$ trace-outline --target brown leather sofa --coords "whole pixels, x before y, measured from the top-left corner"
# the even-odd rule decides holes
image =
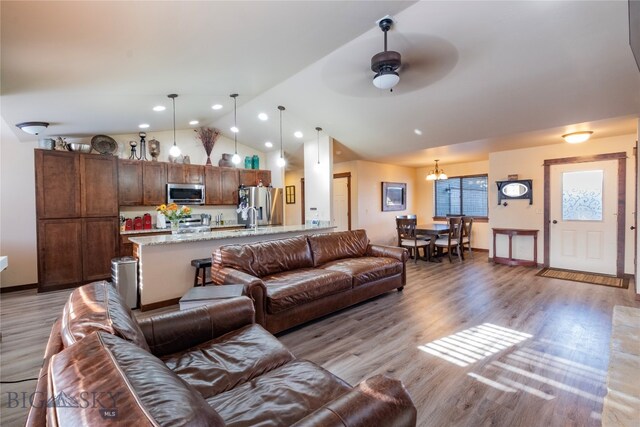
[[[276,333],[379,295],[394,289],[402,290],[406,283],[406,273],[405,269],[408,252],[403,248],[369,244],[365,230],[350,231],[320,234],[247,244],[222,246],[213,253],[212,279],[217,285],[232,284],[241,284],[245,286],[244,294],[251,297],[255,305],[257,322],[270,332]]]
[[[375,376],[353,387],[311,362],[297,359],[274,337],[254,322],[255,314],[252,302],[245,297],[222,300],[212,305],[157,315],[137,321],[113,287],[107,282],[96,282],[77,289],[71,294],[61,316],[52,329],[27,426],[98,426],[103,425],[144,426],[369,426],[373,425],[416,426],[416,409],[401,382],[382,376]]]

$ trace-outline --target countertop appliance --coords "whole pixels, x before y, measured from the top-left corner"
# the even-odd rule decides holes
[[[181,184],[169,183],[167,186],[167,203],[175,203],[179,205],[201,205],[205,203],[205,186],[200,184]]]
[[[239,196],[238,207],[241,209],[255,208],[257,213],[258,226],[283,225],[283,189],[281,188],[250,186],[245,188],[241,186],[238,192]],[[252,209],[247,212],[246,219],[243,219],[242,210],[238,213],[238,224],[242,224],[248,226],[254,223],[253,218],[255,214]]]
[[[211,223],[211,215],[209,214],[201,214],[201,221],[202,225],[207,226],[209,226]]]

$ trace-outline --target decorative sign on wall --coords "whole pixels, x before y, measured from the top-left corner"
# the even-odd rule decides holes
[[[406,183],[382,182],[382,211],[399,211],[406,210]]]
[[[290,186],[286,186],[285,188],[285,192],[286,204],[294,204],[296,203],[295,192],[295,187],[296,186],[292,185]]]

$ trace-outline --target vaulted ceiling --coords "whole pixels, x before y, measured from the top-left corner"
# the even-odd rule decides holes
[[[284,149],[293,154],[304,140],[315,138],[315,126],[320,126],[359,158],[417,166],[432,162],[435,155],[446,162],[485,158],[488,151],[556,142],[565,131],[589,128],[598,137],[634,132],[640,108],[640,75],[629,47],[627,3],[623,1],[563,2],[514,1],[330,2],[1,2],[1,115],[10,124],[33,120],[50,121],[49,135],[78,137],[137,132],[139,123],[150,123],[149,132],[171,129],[172,123],[167,94],[177,92],[177,127],[186,128],[190,119],[218,127],[228,134],[233,118],[230,93],[238,91],[238,141],[265,151],[264,142],[271,139],[277,149],[278,134],[277,105],[284,105]],[[402,53],[401,81],[393,92],[381,91],[371,85],[370,57],[382,49],[382,34],[374,22],[388,13],[398,22],[389,33],[389,48]],[[164,113],[151,111],[154,105],[168,106]],[[262,111],[270,117],[264,122],[256,117]],[[16,130],[18,137],[27,141],[31,137]],[[300,140],[292,135],[297,129],[305,135]],[[210,107],[218,103],[224,107],[216,111]]]

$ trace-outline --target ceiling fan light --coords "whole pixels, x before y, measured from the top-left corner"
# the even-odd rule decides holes
[[[46,129],[49,125],[49,123],[43,122],[24,122],[16,124],[16,127],[29,134],[34,135],[38,135]]]
[[[562,136],[562,137],[567,143],[574,144],[585,142],[589,139],[593,133],[593,131],[581,131],[579,132],[575,132],[563,135]]]
[[[387,90],[392,88],[397,85],[400,80],[398,73],[394,71],[381,71],[374,76],[373,81],[374,86],[380,89]]]

